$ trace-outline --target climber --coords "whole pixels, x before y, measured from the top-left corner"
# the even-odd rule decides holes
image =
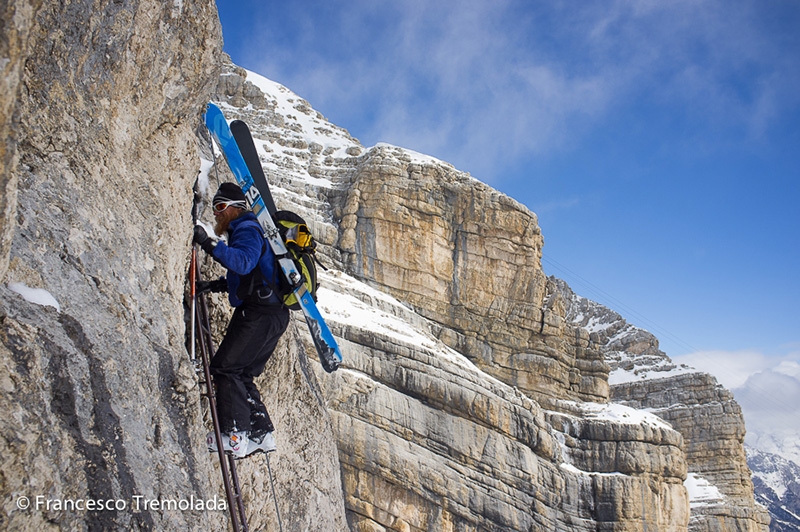
[[[208,290],[218,292],[227,291],[230,303],[235,309],[224,337],[210,364],[215,386],[223,449],[240,459],[255,452],[275,451],[274,427],[253,380],[262,373],[289,321],[289,311],[263,280],[275,278],[277,266],[272,250],[266,243],[255,215],[249,211],[242,190],[235,183],[222,183],[212,201],[215,223],[214,233],[219,236],[227,233],[227,243],[211,238],[202,226],[196,225],[193,240],[216,261],[227,269],[226,279],[198,283],[198,292]],[[207,438],[209,452],[218,451],[213,431]]]

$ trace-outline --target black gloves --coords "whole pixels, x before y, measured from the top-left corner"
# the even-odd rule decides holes
[[[199,294],[209,291],[214,293],[227,292],[227,281],[224,279],[217,279],[219,280],[207,281],[198,281],[196,284],[196,293]]]
[[[213,254],[213,250],[216,244],[214,240],[210,238],[204,228],[199,225],[195,225],[194,231],[193,242],[199,244],[204,251],[209,254]]]

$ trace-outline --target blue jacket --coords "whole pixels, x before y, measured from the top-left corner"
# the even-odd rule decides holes
[[[213,249],[213,257],[228,270],[226,277],[228,287],[229,301],[236,308],[244,303],[237,293],[244,277],[246,282],[255,269],[261,266],[261,273],[269,283],[275,283],[275,257],[270,246],[266,243],[263,233],[255,215],[251,212],[247,212],[231,222],[228,231],[228,243],[220,241]],[[280,303],[277,297],[273,296],[272,303]]]

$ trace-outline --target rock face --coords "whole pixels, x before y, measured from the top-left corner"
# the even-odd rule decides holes
[[[543,239],[535,216],[527,208],[446,164],[425,160],[393,147],[381,146],[371,149],[356,162],[352,180],[342,197],[333,194],[334,216],[342,219],[337,247],[343,254],[343,267],[361,278],[369,279],[443,327],[442,340],[474,361],[483,371],[536,396],[578,400],[607,399],[607,369],[599,353],[588,350],[588,337],[564,323],[554,305],[545,301],[546,280],[540,266]]]
[[[730,397],[705,377],[681,370],[670,385],[614,380],[619,367],[638,369],[643,354],[672,372],[647,334],[623,334],[624,324],[599,327],[588,306],[541,269],[542,237],[535,214],[444,162],[392,146],[365,147],[286,89],[223,61],[218,23],[212,2],[12,2],[5,3],[0,50],[5,77],[0,118],[6,140],[2,153],[0,329],[0,462],[0,526],[16,530],[50,529],[221,530],[227,526],[226,511],[177,511],[144,505],[143,501],[223,498],[218,473],[204,446],[205,426],[197,379],[187,354],[184,291],[191,225],[191,188],[200,167],[199,187],[207,194],[229,177],[222,162],[207,172],[212,153],[199,121],[207,100],[220,101],[229,119],[244,118],[252,128],[279,205],[290,206],[307,219],[331,271],[323,274],[319,303],[342,345],[346,364],[334,374],[324,374],[315,359],[300,316],[291,324],[259,384],[276,424],[278,448],[267,471],[263,460],[244,460],[239,470],[251,530],[278,530],[276,503],[286,530],[422,531],[513,530],[613,531],[756,530],[763,524],[742,460],[740,415]],[[702,480],[713,482],[720,498],[700,509],[690,489]],[[115,501],[114,509],[64,512],[64,500]],[[212,297],[217,339],[230,311],[222,297]],[[206,261],[206,276],[220,271]]]
[[[702,478],[718,488],[720,497],[714,500],[693,501],[690,530],[764,530],[770,521],[763,508],[754,504],[753,485],[743,446],[745,428],[741,410],[730,392],[718,385],[712,376],[702,373],[686,374],[652,381],[625,383],[612,387],[614,400],[635,408],[648,408],[684,435],[686,443],[686,458],[689,463],[689,471]]]
[[[34,12],[39,3],[25,0],[14,1],[4,2],[0,12],[0,100],[0,137],[6,140],[0,144],[0,277],[4,274],[8,266],[10,245],[15,224],[18,178],[16,173],[17,161],[18,126],[19,120],[15,115],[23,62],[28,55],[28,38]]]
[[[0,288],[0,362],[2,366],[2,457],[0,526],[5,529],[101,529],[192,530],[225,529],[228,516],[226,510],[184,511],[168,507],[189,500],[224,500],[219,474],[205,447],[204,407],[185,345],[184,289],[192,222],[192,186],[200,164],[196,131],[219,74],[222,57],[220,28],[213,2],[15,2],[3,50],[11,55],[3,65],[17,73],[16,98],[4,102],[3,127],[14,134],[6,138],[3,174],[3,239],[3,284]],[[343,496],[330,420],[313,386],[313,374],[303,367],[296,343],[289,342],[269,368],[278,392],[288,398],[272,408],[286,422],[281,452],[273,457],[284,525],[293,529],[331,531],[345,527]],[[242,465],[240,472],[249,516],[255,530],[276,522],[263,460]],[[94,511],[67,511],[76,500],[114,501],[114,508]],[[40,305],[42,298],[26,288],[44,290],[57,308]],[[16,506],[18,499],[31,501],[30,508]],[[166,510],[148,503],[165,500]]]
[[[2,366],[2,457],[0,526],[5,529],[193,529],[199,521],[191,512],[132,511],[136,498],[209,498],[217,493],[201,446],[202,430],[197,399],[176,395],[173,386],[185,359],[182,296],[191,202],[191,177],[198,167],[194,127],[219,69],[221,38],[213,2],[166,3],[158,1],[94,2],[4,1],[0,51],[4,74],[0,118],[3,135],[2,166],[0,289],[0,362]],[[111,510],[88,512],[58,511],[57,500],[119,500]],[[61,309],[31,303],[5,287],[10,282],[48,291]],[[212,526],[224,526],[224,512],[210,512],[207,517]],[[17,507],[17,500],[31,500],[31,508]]]
[[[648,332],[631,326],[615,312],[574,294],[562,281],[557,281],[559,289],[571,303],[567,318],[591,331],[592,340],[599,344],[611,366],[611,400],[637,409],[647,409],[666,421],[683,435],[688,471],[693,480],[699,478],[716,488],[714,497],[691,497],[692,514],[689,529],[698,531],[715,530],[764,530],[770,521],[763,507],[755,504],[753,486],[744,448],[745,425],[741,410],[730,392],[719,385],[713,377],[684,366],[678,367],[659,349],[657,339]]]

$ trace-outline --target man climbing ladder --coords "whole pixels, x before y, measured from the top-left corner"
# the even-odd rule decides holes
[[[270,246],[266,245],[260,225],[252,212],[248,211],[245,197],[240,187],[233,183],[222,183],[212,202],[216,225],[214,231],[219,237],[227,233],[227,243],[211,238],[201,226],[195,226],[194,241],[217,262],[227,269],[226,279],[199,284],[198,290],[227,291],[230,304],[236,308],[224,337],[211,362],[211,370],[216,387],[217,407],[222,435],[222,448],[239,459],[257,452],[275,451],[274,427],[253,380],[262,373],[289,321],[289,311],[278,296],[270,288],[278,272],[274,271],[276,261]],[[217,443],[214,433],[209,433],[207,442],[210,452],[217,452]]]

